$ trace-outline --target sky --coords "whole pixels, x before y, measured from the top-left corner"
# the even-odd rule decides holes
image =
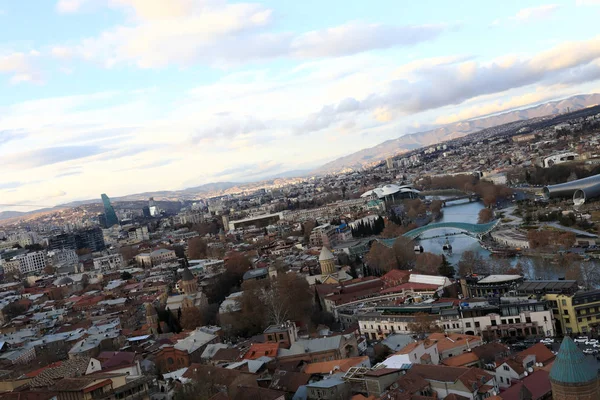
[[[578,94],[597,92],[600,78],[600,0],[538,1],[505,1],[501,2],[428,0],[413,2],[390,0],[274,0],[242,2],[215,0],[0,0],[0,210],[26,210],[78,200],[160,190],[175,190],[217,181],[251,181],[289,170],[311,169],[334,159],[393,138],[446,124]]]

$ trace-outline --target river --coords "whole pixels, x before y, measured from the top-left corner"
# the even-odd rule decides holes
[[[446,239],[442,237],[422,240],[419,241],[425,251],[437,254],[445,254],[448,260],[456,267],[462,255],[466,251],[472,251],[478,253],[487,261],[490,257],[490,252],[482,247],[477,239],[464,235],[449,236],[448,239],[452,247],[452,253],[443,251],[442,247]],[[476,202],[460,201],[443,208],[443,216],[435,222],[456,222],[477,223],[479,211],[484,208],[482,202]],[[557,279],[564,276],[564,272],[557,271],[556,266],[549,263],[536,263],[527,257],[509,258],[512,265],[520,262],[524,267],[524,273],[526,278],[531,279]],[[424,236],[437,236],[445,232],[457,232],[452,229],[427,231]],[[434,197],[440,199],[444,197]]]

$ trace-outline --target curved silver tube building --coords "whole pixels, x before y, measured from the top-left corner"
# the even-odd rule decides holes
[[[573,201],[576,206],[581,205],[591,198],[600,197],[600,174],[573,181],[555,185],[551,185],[544,187],[544,193],[547,198],[559,198],[572,197]]]

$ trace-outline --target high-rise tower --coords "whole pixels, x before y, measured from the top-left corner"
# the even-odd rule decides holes
[[[110,202],[110,200],[106,194],[102,194],[101,197],[104,207],[104,211],[106,226],[104,227],[109,228],[115,225],[118,225],[119,223],[118,219],[113,207]]]

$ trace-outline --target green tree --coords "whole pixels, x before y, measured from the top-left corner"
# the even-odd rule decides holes
[[[438,269],[438,271],[439,275],[447,277],[451,279],[453,279],[456,273],[454,266],[449,262],[445,256],[446,255],[442,255],[442,260],[441,264]]]
[[[133,278],[132,274],[127,271],[123,271],[121,274],[121,280],[128,280]]]

